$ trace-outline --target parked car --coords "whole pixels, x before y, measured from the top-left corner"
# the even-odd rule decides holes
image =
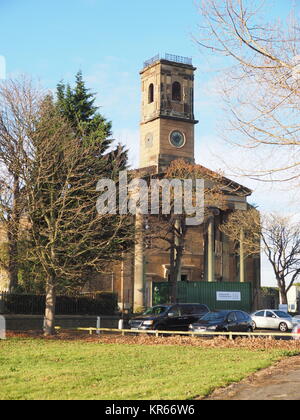
[[[289,314],[279,310],[262,310],[254,312],[251,316],[253,321],[252,325],[254,330],[258,328],[259,329],[271,329],[278,330],[282,332],[285,332],[293,329],[294,325],[292,317]]]
[[[177,304],[171,305],[165,304],[167,305],[158,305],[151,308],[146,311],[141,315],[136,316],[129,321],[129,327],[133,330],[163,330],[167,331],[172,330],[183,331],[187,331],[189,325],[197,320],[210,311],[209,308],[203,304]]]
[[[198,332],[252,332],[252,320],[249,314],[242,311],[236,310],[222,310],[208,313],[205,315],[195,323],[191,324],[189,327],[189,331]]]
[[[292,331],[293,334],[298,334],[292,337],[295,340],[300,340],[300,324],[298,323],[299,324],[295,325]]]

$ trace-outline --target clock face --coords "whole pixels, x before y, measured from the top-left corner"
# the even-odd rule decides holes
[[[180,148],[184,146],[185,142],[185,138],[183,134],[179,131],[175,130],[177,131],[173,131],[170,135],[170,141],[173,146],[177,148]]]

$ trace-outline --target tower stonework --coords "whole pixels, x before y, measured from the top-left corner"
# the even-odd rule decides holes
[[[144,69],[140,72],[142,84],[142,103],[140,153],[140,168],[152,166],[156,166],[159,172],[165,170],[172,160],[181,159],[194,163],[194,127],[197,122],[194,117],[194,73],[196,69],[191,63],[191,61],[182,57],[167,56],[168,59],[161,59],[157,58],[145,63]]]

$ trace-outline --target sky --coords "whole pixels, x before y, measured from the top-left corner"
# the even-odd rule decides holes
[[[169,53],[193,58],[193,63],[197,68],[195,84],[195,115],[199,122],[196,128],[196,161],[214,170],[222,169],[229,176],[228,169],[221,156],[229,156],[229,162],[244,158],[240,150],[230,149],[220,137],[217,128],[218,119],[224,118],[219,99],[214,90],[215,79],[220,75],[215,71],[221,64],[216,57],[213,61],[200,51],[196,42],[200,19],[195,0],[52,0],[0,0],[0,78],[3,78],[5,68],[7,78],[14,77],[25,74],[33,78],[45,88],[54,91],[58,82],[62,80],[72,84],[76,73],[81,70],[88,87],[97,95],[97,103],[102,114],[113,123],[113,135],[116,140],[127,145],[131,165],[137,167],[139,154],[140,80],[139,72],[143,66],[143,62],[159,53]],[[281,185],[271,186],[236,176],[234,179],[254,190],[250,202],[258,205],[264,211],[273,210],[275,202],[278,210],[285,209],[292,205],[295,192],[283,190]],[[285,17],[293,0],[266,0],[270,16]],[[270,267],[264,260],[262,274],[263,285],[275,285]]]

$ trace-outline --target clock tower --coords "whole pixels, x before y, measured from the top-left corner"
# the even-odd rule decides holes
[[[183,57],[166,54],[164,60],[157,56],[144,63],[144,67],[141,72],[142,88],[142,105],[140,151],[140,168],[152,166],[156,166],[158,172],[163,171],[168,167],[171,161],[178,159],[183,159],[194,164],[194,127],[197,122],[194,117],[194,73],[196,69],[192,64],[191,59]]]

